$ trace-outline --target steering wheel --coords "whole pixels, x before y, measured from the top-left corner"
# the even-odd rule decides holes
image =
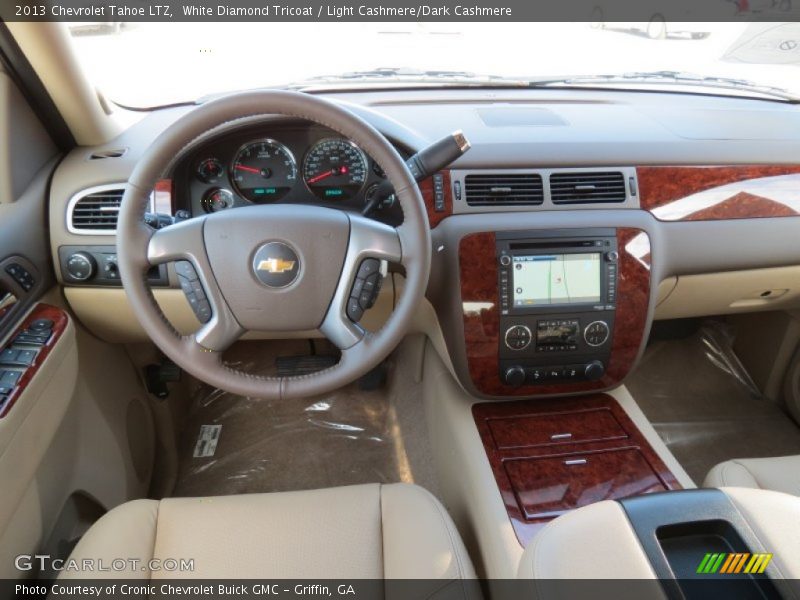
[[[159,136],[140,159],[128,181],[120,208],[117,237],[120,275],[127,297],[145,332],[172,361],[201,381],[235,394],[270,399],[303,397],[332,391],[359,378],[380,363],[400,342],[427,287],[431,256],[431,242],[425,207],[417,184],[399,154],[380,132],[351,112],[331,102],[310,95],[285,91],[259,91],[232,95],[203,104],[175,122]],[[295,117],[318,123],[355,142],[380,164],[393,187],[405,218],[397,229],[352,213],[316,206],[285,204],[248,206],[197,217],[155,231],[142,220],[156,182],[182,154],[210,132],[241,124],[243,119],[273,116]],[[319,372],[293,377],[268,377],[237,370],[223,363],[222,352],[247,331],[290,332],[318,330],[342,351],[338,364]],[[211,308],[211,318],[194,334],[182,337],[166,319],[147,284],[146,272],[153,266],[173,261],[190,261]],[[405,266],[406,285],[385,325],[375,333],[368,332],[347,316],[347,305],[359,270],[367,259],[387,260]]]

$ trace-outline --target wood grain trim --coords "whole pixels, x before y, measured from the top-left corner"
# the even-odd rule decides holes
[[[8,398],[0,414],[0,418],[5,417],[32,380],[55,346],[66,329],[68,324],[68,318],[67,313],[56,307],[45,304],[38,304],[9,339],[8,343],[4,348],[9,347],[17,335],[29,326],[36,319],[48,319],[53,321],[52,333],[47,343],[38,349],[38,353],[32,365],[26,369],[22,376]],[[0,367],[1,372],[5,367]]]
[[[632,368],[644,339],[650,298],[650,269],[651,253],[649,237],[644,231],[633,228],[617,228],[617,241],[620,257],[618,281],[617,306],[609,365],[606,374],[598,381],[515,387],[506,386],[499,377],[499,334],[498,279],[494,233],[478,233],[468,235],[461,239],[459,247],[460,291],[468,370],[475,387],[484,394],[499,396],[527,396],[583,392],[606,389],[620,382]]]
[[[525,401],[480,403],[472,406],[473,417],[510,520],[521,545],[526,546],[540,528],[560,514],[589,503],[627,496],[632,489],[641,494],[682,488],[677,480],[617,401],[605,394],[593,394],[577,398],[543,399]],[[545,445],[536,442],[542,437],[543,416],[548,419],[546,426],[560,432],[558,420],[561,416],[576,439],[598,437],[597,425],[593,420],[599,411],[605,412],[614,426],[609,428],[605,439]],[[532,444],[501,448],[493,436],[493,424],[503,420],[507,427],[513,427],[517,438],[529,438]],[[564,474],[563,460],[587,460],[586,465],[579,465],[574,478]],[[540,512],[530,512],[536,506],[546,507]],[[585,416],[584,427],[580,427],[580,416]],[[561,491],[553,495],[555,488]]]
[[[697,221],[796,216],[800,215],[800,165],[746,165],[742,166],[670,166],[636,167],[641,207],[653,213],[661,221]]]
[[[439,172],[443,175],[444,191],[444,211],[436,211],[435,207],[433,181],[433,177],[426,179],[419,183],[419,187],[423,197],[431,230],[435,228],[439,223],[447,217],[453,215],[453,203],[450,172],[449,170],[444,170]]]

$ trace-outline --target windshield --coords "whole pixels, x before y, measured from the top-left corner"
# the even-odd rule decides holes
[[[196,100],[208,95],[238,90],[276,86],[347,87],[374,85],[448,84],[501,85],[502,81],[470,75],[506,78],[514,82],[613,76],[590,82],[613,87],[630,87],[646,82],[649,89],[693,85],[713,86],[709,93],[757,95],[750,85],[786,90],[783,99],[800,97],[800,23],[667,23],[661,22],[641,23],[231,23],[72,23],[68,25],[81,62],[93,82],[110,100],[129,107],[149,107]],[[702,81],[701,77],[724,78],[724,81]],[[670,72],[655,77],[652,72]]]

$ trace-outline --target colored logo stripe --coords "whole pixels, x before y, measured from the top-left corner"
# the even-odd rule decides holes
[[[753,554],[745,553],[707,553],[705,555],[697,568],[696,573],[701,574],[713,574],[717,573],[724,574],[763,574],[774,555],[770,553],[757,553]]]

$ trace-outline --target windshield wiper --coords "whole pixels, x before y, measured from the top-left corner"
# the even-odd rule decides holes
[[[683,72],[664,70],[648,72],[637,72],[617,74],[568,77],[559,79],[543,79],[530,82],[531,86],[540,87],[575,86],[614,85],[634,83],[694,86],[711,88],[732,89],[757,93],[766,96],[797,102],[798,98],[785,89],[777,87],[759,84],[747,80],[714,76],[707,76]]]
[[[315,76],[289,85],[288,89],[307,89],[329,84],[340,85],[368,83],[413,84],[424,83],[458,85],[497,85],[519,87],[529,86],[529,81],[511,79],[490,75],[481,75],[466,71],[450,70],[422,70],[406,68],[382,67],[370,70],[341,73],[343,74]]]

